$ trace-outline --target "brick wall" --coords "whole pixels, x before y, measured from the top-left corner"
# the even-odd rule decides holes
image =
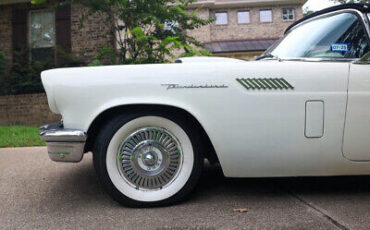
[[[81,16],[87,13],[87,9],[82,6],[74,4],[71,9],[71,26],[72,52],[79,58],[87,62],[91,62],[98,53],[98,51],[105,47],[113,47],[114,41],[112,37],[108,35],[109,30],[109,26],[106,25],[106,21],[103,15],[99,14],[95,14],[90,16],[85,19],[81,27]]]
[[[277,7],[265,7],[228,9],[228,25],[215,25],[214,22],[211,26],[211,37],[213,41],[226,40],[258,39],[263,38],[278,38],[283,36],[285,30],[288,26],[292,24],[292,21],[284,22],[282,18],[282,8],[295,8],[295,18],[299,20],[302,16],[301,6],[279,6]],[[246,24],[238,24],[237,19],[237,12],[240,10],[249,10],[250,14],[250,23]],[[259,15],[261,9],[268,9],[272,10],[272,14],[273,20],[269,23],[261,23]],[[213,17],[217,11],[213,10],[210,14]]]
[[[203,43],[211,41],[211,37],[210,29],[211,25],[207,25],[193,30],[188,30],[187,33],[188,35],[193,37],[197,39],[198,41]],[[206,19],[206,20],[210,18],[210,10],[207,8],[201,8],[196,11],[199,18]]]
[[[0,50],[4,51],[9,58],[11,58],[12,52],[11,53],[12,47],[12,25],[11,23],[12,11],[10,6],[1,6],[0,9]]]
[[[58,121],[62,118],[58,115],[52,114],[49,109],[46,96],[45,94],[28,94],[26,95],[20,95],[0,96],[0,125],[16,125],[37,126]]]
[[[198,11],[198,15],[203,18],[215,17],[215,12],[228,12],[228,25],[216,25],[214,22],[210,25],[202,27],[193,31],[189,31],[188,34],[195,37],[198,41],[205,42],[231,40],[259,39],[264,38],[277,38],[281,37],[288,26],[293,23],[292,21],[284,22],[282,18],[282,8],[295,8],[295,21],[303,17],[302,5],[297,5],[291,6],[287,6],[261,7],[237,8],[229,8],[211,9],[205,8]],[[259,12],[262,9],[268,9],[272,10],[273,22],[269,23],[260,23]],[[237,19],[237,11],[246,10],[250,12],[250,23],[246,24],[238,24]]]

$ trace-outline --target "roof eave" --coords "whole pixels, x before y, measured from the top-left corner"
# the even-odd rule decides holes
[[[213,9],[224,8],[245,7],[265,6],[284,5],[302,5],[308,1],[306,0],[239,0],[223,2],[218,2],[215,0],[208,0],[204,1],[200,1],[192,3],[189,7],[192,8],[205,7]]]

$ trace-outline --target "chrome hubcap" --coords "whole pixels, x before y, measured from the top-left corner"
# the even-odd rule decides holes
[[[183,157],[181,147],[177,139],[168,131],[161,128],[148,127],[137,130],[126,138],[121,145],[117,157],[117,164],[120,171],[121,175],[126,182],[137,189],[141,189],[145,190],[150,189],[161,189],[171,183],[176,177],[182,165]]]
[[[146,153],[143,158],[144,164],[149,167],[149,166],[153,166],[156,164],[157,158],[156,160],[157,156],[152,153]]]

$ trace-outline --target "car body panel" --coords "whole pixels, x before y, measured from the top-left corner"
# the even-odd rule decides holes
[[[325,63],[323,68],[323,63],[310,62],[274,61],[244,62],[236,61],[212,62],[210,57],[207,62],[191,62],[180,64],[139,65],[59,69],[43,72],[43,82],[52,86],[53,96],[49,98],[63,117],[65,128],[80,129],[86,131],[97,116],[106,110],[117,106],[135,104],[150,104],[169,105],[186,110],[198,120],[208,134],[216,152],[225,175],[231,177],[256,177],[360,174],[370,173],[370,164],[358,165],[344,158],[342,152],[342,143],[346,109],[349,63]],[[323,138],[309,138],[305,136],[306,102],[314,100],[324,101],[325,109],[325,126]],[[236,80],[245,78],[283,78],[292,85],[295,89],[262,89],[248,90]],[[168,84],[177,84],[181,86],[227,86],[227,88],[168,88]]]
[[[346,158],[355,161],[370,161],[370,64],[353,64],[351,67],[348,91],[348,101],[345,127],[343,145],[343,153]]]

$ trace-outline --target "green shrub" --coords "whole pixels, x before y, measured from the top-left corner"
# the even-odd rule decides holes
[[[30,62],[28,56],[28,50],[23,50],[21,51],[13,53],[13,61],[9,69],[9,70],[4,79],[5,91],[6,94],[17,94],[38,93],[43,92],[43,88],[41,83],[40,76],[41,71],[50,68],[54,67],[46,62]]]
[[[0,95],[3,95],[4,93],[4,79],[6,70],[6,66],[7,60],[6,56],[4,52],[0,50]]]
[[[4,52],[0,50],[0,76],[2,76],[5,71],[6,65],[6,56]]]
[[[71,54],[67,54],[58,50],[58,56],[63,60],[63,64],[56,65],[53,61],[46,59],[41,60],[37,61],[31,61],[29,57],[29,50],[24,49],[18,52],[13,52],[13,59],[8,71],[4,73],[2,78],[3,82],[1,83],[3,90],[0,89],[0,94],[5,95],[29,94],[34,93],[40,93],[44,92],[42,84],[40,75],[42,71],[49,69],[61,67],[65,67],[82,66],[86,64],[72,56]]]

